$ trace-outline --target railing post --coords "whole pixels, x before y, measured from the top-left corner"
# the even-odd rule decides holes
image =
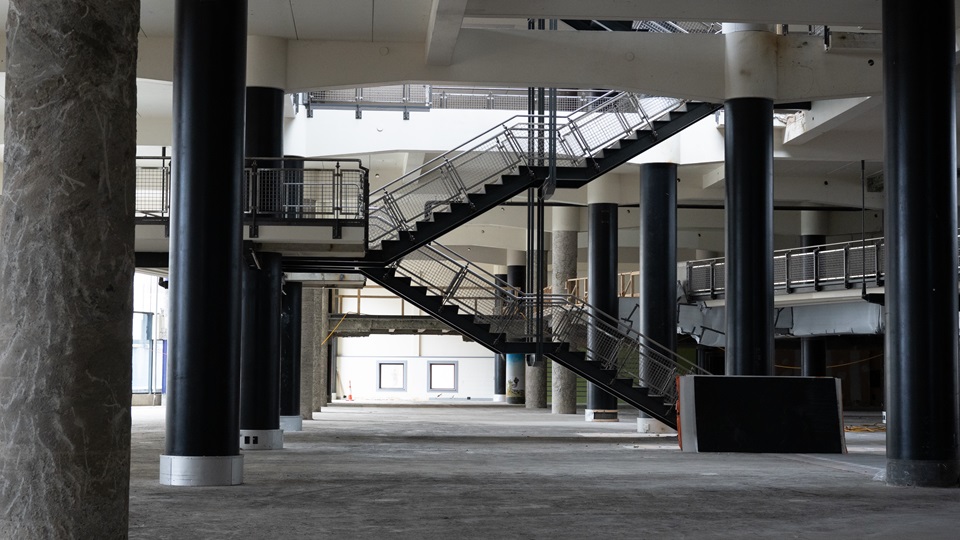
[[[849,249],[849,245],[844,245],[843,250],[843,261],[842,265],[843,275],[843,284],[845,288],[851,288],[852,286],[849,269],[850,269],[849,258],[850,251]],[[863,263],[862,266],[866,266]]]
[[[785,266],[784,273],[785,278],[784,283],[784,289],[786,294],[789,294],[793,292],[790,281],[791,277],[790,276],[791,259],[792,251],[788,251],[785,253],[784,262]]]
[[[249,234],[250,238],[258,238],[258,230],[257,217],[259,209],[258,200],[259,202],[259,181],[257,165],[256,161],[253,161],[250,166],[249,180],[251,185],[249,190],[251,198],[250,202],[251,212],[251,222],[249,228]]]
[[[876,284],[878,287],[883,286],[885,281],[882,276],[881,267],[882,269],[883,258],[881,255],[882,250],[885,249],[885,244],[881,241],[878,240],[875,244],[874,252],[876,273],[875,272],[876,280]]]
[[[821,287],[819,279],[820,274],[819,270],[820,266],[820,247],[813,249],[813,285],[814,291],[820,291]]]
[[[708,276],[709,294],[712,299],[716,299],[718,295],[717,290],[715,285],[716,281],[715,277],[716,267],[716,260],[711,260],[710,263]]]

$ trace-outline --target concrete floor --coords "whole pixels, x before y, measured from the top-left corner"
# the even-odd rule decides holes
[[[304,431],[285,433],[285,448],[277,451],[244,451],[244,485],[230,487],[194,488],[160,486],[157,476],[164,435],[163,406],[134,407],[130,513],[130,539],[421,539],[506,538],[513,539],[662,538],[959,539],[960,535],[960,489],[888,487],[883,481],[884,439],[879,416],[846,417],[847,423],[861,430],[846,432],[847,455],[682,453],[674,436],[645,436],[636,432],[636,410],[622,410],[619,423],[585,423],[581,415],[560,415],[503,404],[438,404],[395,406],[338,402],[304,423]]]

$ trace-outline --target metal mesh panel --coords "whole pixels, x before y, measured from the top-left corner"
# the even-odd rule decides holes
[[[831,249],[829,250],[823,250],[819,252],[818,269],[819,277],[819,281],[824,284],[829,283],[842,282],[845,272],[845,253],[843,249]]]
[[[164,217],[169,214],[169,187],[170,169],[165,167],[138,167],[136,171],[135,190],[135,211],[137,216]]]
[[[526,341],[537,337],[537,317],[544,317],[544,339],[562,341],[570,344],[571,350],[586,352],[588,358],[602,363],[605,368],[616,370],[616,377],[633,379],[665,396],[675,396],[675,377],[679,374],[703,371],[612,317],[606,315],[568,295],[544,295],[541,312],[537,312],[537,297],[516,292],[506,284],[442,247],[435,244],[420,249],[398,262],[396,268],[397,273],[410,278],[412,283],[426,288],[428,294],[442,298],[444,305],[456,306],[460,313],[472,315],[477,322],[489,324],[492,333],[504,333],[507,340]]]
[[[400,104],[404,102],[404,85],[393,85],[389,86],[360,88],[361,101],[365,103],[389,103]]]

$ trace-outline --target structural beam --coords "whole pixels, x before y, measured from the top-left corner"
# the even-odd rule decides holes
[[[433,0],[426,39],[425,49],[426,63],[430,65],[449,65],[452,61],[454,52],[463,21],[467,0]]]

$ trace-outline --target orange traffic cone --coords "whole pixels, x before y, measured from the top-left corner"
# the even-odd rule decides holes
[[[347,401],[353,401],[352,392],[352,381],[348,381],[348,394]]]

